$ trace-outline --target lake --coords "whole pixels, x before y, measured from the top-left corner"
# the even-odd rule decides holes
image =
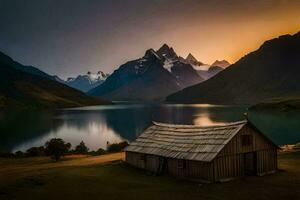
[[[182,124],[194,124],[206,126],[213,125],[220,125],[225,123],[244,119],[244,113],[247,112],[247,108],[243,106],[224,106],[200,104],[118,104],[116,105],[94,106],[61,110],[53,112],[26,111],[14,113],[0,113],[0,150],[14,152],[19,150],[24,151],[31,147],[44,145],[46,141],[54,137],[61,138],[75,146],[82,141],[92,150],[96,150],[99,148],[106,148],[107,142],[114,143],[124,141],[132,141],[139,135],[154,121]],[[295,143],[300,141],[300,113],[290,113],[250,112],[249,117],[254,124],[277,144]]]

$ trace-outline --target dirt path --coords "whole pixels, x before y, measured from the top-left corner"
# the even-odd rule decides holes
[[[76,155],[68,156],[64,157],[61,161],[57,162],[53,161],[48,157],[22,158],[16,159],[0,159],[0,177],[2,177],[0,184],[5,182],[9,182],[19,178],[26,177],[33,175],[45,170],[63,167],[74,167],[78,166],[99,165],[111,162],[120,160],[124,160],[125,156],[125,152],[120,152],[118,153],[114,153],[105,155],[97,156]]]

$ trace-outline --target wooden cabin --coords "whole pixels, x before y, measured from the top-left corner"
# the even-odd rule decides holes
[[[240,122],[229,123],[225,125],[203,127],[195,125],[178,125],[153,122],[154,124],[147,129],[133,142],[125,149],[126,155],[126,162],[136,167],[151,171],[156,174],[167,174],[192,179],[196,179],[207,182],[221,182],[249,175],[256,175],[260,176],[276,172],[277,168],[277,152],[278,146],[264,135],[248,121],[238,121]]]

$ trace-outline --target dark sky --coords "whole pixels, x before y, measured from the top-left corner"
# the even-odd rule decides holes
[[[146,49],[151,48],[157,49],[164,43],[168,43],[180,55],[185,56],[190,52],[202,62],[210,63],[217,59],[226,59],[232,63],[245,54],[256,49],[264,41],[282,34],[292,34],[300,30],[300,1],[296,0],[285,1],[281,0],[276,1],[266,0],[261,1],[255,0],[212,0],[208,1],[190,0],[0,0],[0,50],[24,64],[37,66],[50,74],[56,74],[64,78],[68,76],[90,71],[95,72],[99,70],[111,72],[124,62],[143,56]]]

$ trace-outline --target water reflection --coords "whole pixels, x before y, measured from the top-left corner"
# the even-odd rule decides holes
[[[152,120],[161,122],[183,124],[195,124],[205,126],[210,125],[223,124],[227,122],[242,120],[246,107],[236,107],[205,105],[201,104],[195,105],[184,105],[180,104],[174,105],[160,105],[125,104],[121,105],[97,106],[63,110],[53,113],[38,112],[24,113],[0,113],[0,133],[1,137],[0,144],[0,150],[12,151],[25,150],[33,146],[38,146],[42,145],[51,138],[56,137],[61,138],[75,146],[83,140],[91,150],[96,150],[99,148],[106,148],[107,141],[111,142],[130,141],[134,140],[142,131],[150,125]],[[275,114],[265,114],[251,113],[251,119],[257,126],[260,129],[274,140],[277,144],[288,142],[297,142],[300,138],[299,134],[300,128],[299,122],[300,116],[293,116],[292,120],[290,116],[283,116]]]
[[[76,126],[71,126],[67,123],[62,126],[56,131],[51,131],[47,134],[42,136],[43,137],[38,137],[23,143],[15,147],[14,147],[13,151],[21,150],[24,151],[29,148],[33,146],[39,146],[45,144],[45,142],[52,138],[62,138],[66,141],[70,142],[73,146],[79,144],[82,140],[87,144],[90,149],[95,150],[99,148],[106,148],[106,142],[109,141],[113,143],[120,142],[126,140],[119,135],[113,130],[104,123],[99,123],[92,121],[85,124],[85,128]]]

